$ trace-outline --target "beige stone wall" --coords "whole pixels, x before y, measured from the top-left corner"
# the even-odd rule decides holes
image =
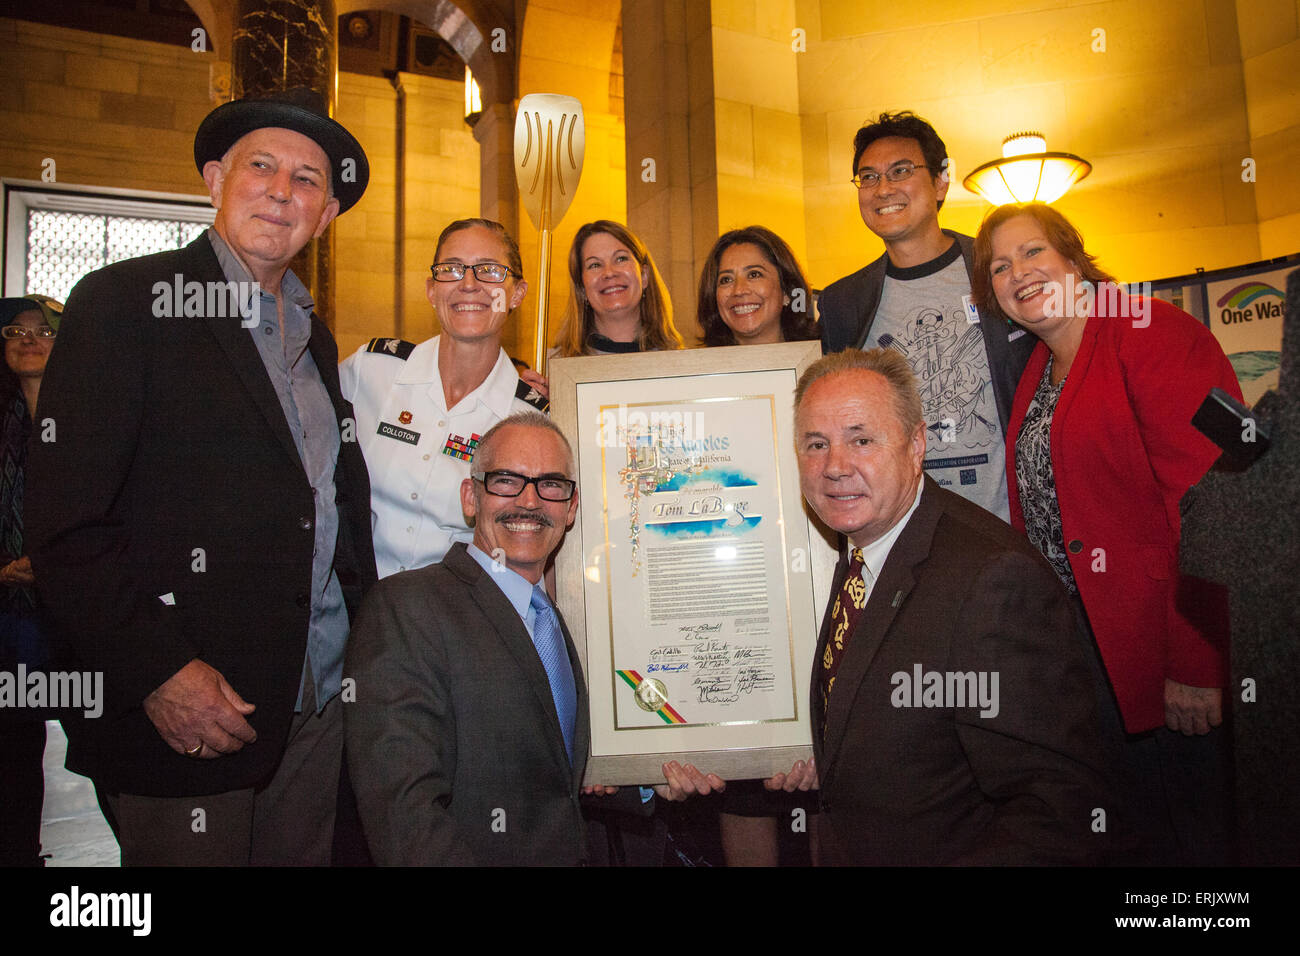
[[[525,13],[518,69],[520,98],[535,91],[576,96],[583,104],[586,145],[582,176],[572,204],[552,236],[548,322],[548,339],[554,344],[569,296],[567,257],[573,237],[582,224],[599,218],[627,222],[627,199],[623,100],[609,80],[615,64],[614,44],[619,22],[619,0],[530,0]],[[503,344],[510,353],[532,364],[537,310],[537,281],[539,261],[539,233],[521,203],[518,238],[530,292],[507,325]],[[652,255],[659,257],[662,251],[652,248]]]
[[[397,180],[396,91],[389,81],[375,77],[341,74],[335,117],[355,135],[364,147],[370,166],[370,182],[360,203],[332,224],[335,240],[335,333],[341,357],[347,355],[374,336],[400,334],[400,318],[408,285],[395,275],[397,240]]]
[[[626,146],[628,223],[650,249],[670,294],[674,323],[689,347],[700,334],[694,317],[699,263],[718,235],[718,176],[714,103],[713,28],[709,7],[670,0],[641,0],[623,11],[626,119]]]
[[[808,35],[808,52],[799,58],[799,101],[803,128],[804,196],[812,280],[822,285],[878,257],[884,247],[861,223],[850,184],[853,134],[865,119],[885,109],[911,108],[932,122],[944,138],[957,173],[940,218],[943,226],[974,233],[988,205],[961,187],[960,179],[976,166],[999,155],[1003,136],[1025,128],[1042,130],[1051,149],[1077,153],[1094,163],[1094,173],[1056,205],[1080,227],[1092,251],[1122,279],[1154,278],[1241,263],[1297,249],[1284,233],[1297,209],[1294,181],[1287,182],[1281,154],[1296,155],[1295,1],[1230,0],[1122,0],[1079,4],[1052,0],[1005,0],[996,16],[986,6],[951,0],[891,7],[888,19],[868,14],[856,0],[796,0],[796,20]],[[1255,150],[1271,167],[1269,187],[1241,183],[1241,160]],[[1105,52],[1092,50],[1097,29],[1105,30]]]
[[[807,260],[803,157],[798,72],[801,54],[792,48],[792,29],[797,25],[795,0],[714,0],[712,6],[719,233],[759,222],[786,239],[802,262]],[[699,251],[701,261],[708,251],[707,245]]]
[[[192,52],[190,48],[131,40],[0,17],[0,129],[0,176],[41,181],[43,159],[54,158],[56,182],[201,195],[207,194],[192,158],[194,130],[209,110],[209,69],[214,54]]]
[[[592,218],[628,219],[629,180],[640,176],[641,153],[663,152],[656,162],[688,200],[666,206],[667,187],[638,201],[637,215],[656,226],[651,248],[671,280],[680,326],[693,325],[694,277],[713,233],[697,226],[716,217],[718,231],[758,221],[784,235],[820,286],[859,267],[883,251],[860,221],[849,167],[852,134],[866,118],[883,109],[912,108],[933,121],[947,141],[956,171],[941,223],[973,233],[988,206],[959,185],[965,172],[998,154],[1003,135],[1025,127],[1042,129],[1051,148],[1076,152],[1094,162],[1094,173],[1060,203],[1106,265],[1124,279],[1160,277],[1295,252],[1300,245],[1300,182],[1292,173],[1300,148],[1300,0],[1003,0],[997,14],[963,0],[932,0],[879,13],[855,0],[715,0],[701,13],[681,0],[663,0],[662,25],[700,21],[712,56],[711,109],[672,92],[688,78],[670,69],[657,118],[638,99],[638,141],[629,160],[618,48],[619,0],[531,0],[524,11],[517,64],[521,95],[536,91],[570,93],[585,103],[587,147],[581,188],[553,239],[551,316],[553,336],[567,301],[565,258],[575,229]],[[1,176],[39,180],[45,158],[55,159],[58,183],[203,195],[191,157],[193,132],[208,110],[212,53],[0,18]],[[357,133],[371,158],[372,183],[364,201],[336,224],[336,316],[341,350],[346,353],[373,335],[398,334],[419,341],[437,330],[422,288],[437,233],[449,220],[480,213],[480,149],[462,120],[461,84],[406,74],[389,80],[341,74],[337,117]],[[530,361],[535,289],[506,329],[507,348]],[[537,277],[537,232],[522,212],[518,232],[530,285]],[[1245,158],[1255,160],[1255,183],[1241,181]],[[646,69],[643,42],[626,70]],[[1106,52],[1092,50],[1095,29],[1106,30]],[[687,112],[669,125],[664,101]]]
[[[1236,9],[1244,76],[1251,157],[1255,162],[1254,190],[1261,256],[1268,258],[1300,252],[1300,178],[1295,174],[1300,155],[1300,0],[1237,0]]]
[[[207,196],[192,158],[194,131],[213,106],[209,90],[213,53],[0,18],[0,122],[7,133],[0,141],[0,176],[40,181],[44,159],[54,158],[57,183],[92,187],[101,186]],[[408,74],[399,77],[405,96],[401,112],[393,82],[344,72],[340,77],[336,117],[361,140],[371,164],[371,181],[364,200],[334,223],[336,335],[343,355],[374,336],[400,334],[418,341],[436,333],[436,324],[423,288],[437,233],[450,220],[479,214],[478,145],[463,120],[463,88],[460,83]],[[403,176],[398,179],[398,116],[404,116]]]
[[[385,79],[342,73],[336,117],[359,138],[371,163],[371,181],[363,201],[335,224],[337,338],[343,356],[376,335],[397,335],[419,343],[437,333],[437,322],[424,288],[439,231],[452,220],[479,215],[479,148],[463,118],[463,85],[457,82],[401,72],[396,85]]]

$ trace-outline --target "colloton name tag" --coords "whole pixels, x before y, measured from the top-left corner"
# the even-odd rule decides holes
[[[420,433],[401,428],[395,425],[381,421],[377,430],[378,434],[414,445],[418,444],[420,437]]]

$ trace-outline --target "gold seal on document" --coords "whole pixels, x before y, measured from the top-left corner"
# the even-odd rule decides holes
[[[666,687],[662,681],[656,678],[646,678],[635,688],[634,695],[638,706],[649,712],[655,712],[661,709],[667,702]]]

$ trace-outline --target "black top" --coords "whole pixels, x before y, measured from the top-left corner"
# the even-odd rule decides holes
[[[595,353],[616,354],[634,353],[642,351],[638,341],[626,342],[619,342],[612,340],[607,337],[592,331],[587,337],[587,347]]]

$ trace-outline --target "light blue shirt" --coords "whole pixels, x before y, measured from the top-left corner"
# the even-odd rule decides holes
[[[314,695],[317,713],[341,690],[343,658],[350,625],[341,587],[333,566],[339,527],[334,477],[340,446],[340,434],[335,410],[308,347],[313,303],[308,291],[292,272],[286,272],[281,282],[285,329],[281,337],[275,297],[263,291],[258,295],[258,324],[248,329],[277,396],[314,497],[314,541],[309,624],[306,661],[314,678]],[[225,276],[230,281],[252,283],[252,278],[214,228],[206,232]],[[301,710],[303,697],[301,683],[295,709]],[[302,681],[308,676],[305,665]]]
[[[502,591],[523,622],[530,638],[534,639],[534,632],[536,613],[531,604],[532,595],[534,588],[541,585],[534,585],[504,564],[496,562],[474,544],[470,542],[467,546],[468,554],[483,568]]]

